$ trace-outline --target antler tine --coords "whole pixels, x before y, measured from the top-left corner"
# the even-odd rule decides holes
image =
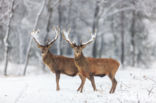
[[[48,43],[49,47],[52,43],[53,45],[53,41],[54,43],[57,39],[60,32],[60,30],[55,28],[54,26],[53,30],[54,30],[56,35],[54,39],[53,39]]]
[[[41,31],[39,29],[35,30],[33,28],[33,32],[32,30],[31,34],[34,38],[34,34],[35,35]]]
[[[57,35],[61,34],[60,33],[60,29],[57,25],[57,27],[54,27],[54,30]]]
[[[96,31],[94,34],[91,32],[90,31],[91,37],[91,39],[85,43],[81,44],[83,45],[87,45],[94,41],[94,40],[96,37]]]
[[[35,42],[39,45],[41,45],[41,44],[37,38],[36,40],[36,37],[34,36],[38,34],[40,30],[39,29],[35,30],[33,28],[33,32],[32,30],[31,34]]]
[[[69,44],[73,45],[73,44],[69,38],[69,34],[71,29],[70,29],[67,31],[63,30],[63,37]]]

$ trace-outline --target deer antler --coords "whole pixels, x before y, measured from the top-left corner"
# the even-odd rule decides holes
[[[69,34],[71,30],[70,28],[68,31],[63,30],[63,37],[72,47],[73,45],[73,44],[71,40],[69,38]]]
[[[40,43],[38,39],[36,39],[36,37],[34,36],[38,34],[40,30],[38,28],[37,30],[33,30],[31,33],[32,36],[34,40],[37,44],[39,46],[40,46],[44,44]]]
[[[60,28],[58,27],[55,28],[54,26],[53,30],[54,30],[56,35],[54,39],[49,42],[48,44],[49,48],[57,39],[60,32]]]
[[[96,37],[96,33],[92,34],[94,33],[90,32],[91,36],[91,39],[85,43],[81,44],[85,46],[89,44],[94,41],[94,40]]]

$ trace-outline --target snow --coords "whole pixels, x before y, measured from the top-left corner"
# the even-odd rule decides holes
[[[127,67],[123,69],[119,69],[119,70],[116,75],[116,80],[117,78],[118,83],[115,94],[109,94],[109,91],[111,87],[111,82],[107,76],[102,78],[98,77],[95,77],[95,80],[98,91],[96,92],[93,91],[90,81],[87,80],[85,84],[83,93],[78,92],[76,91],[80,84],[80,80],[78,76],[74,77],[70,77],[65,75],[61,75],[60,82],[60,91],[56,91],[55,75],[52,73],[47,74],[39,73],[38,74],[30,73],[29,72],[27,76],[11,76],[5,77],[1,75],[0,78],[0,103],[156,103],[156,74],[155,76],[156,71],[155,67],[156,65],[155,65],[149,69],[144,69]]]

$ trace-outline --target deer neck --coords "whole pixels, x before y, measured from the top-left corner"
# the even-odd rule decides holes
[[[82,52],[81,53],[81,54],[77,56],[75,54],[75,58],[73,59],[75,59],[75,63],[79,65],[80,66],[81,65],[85,65],[83,64],[88,65],[88,59],[84,56]]]
[[[86,59],[85,58],[82,52],[81,53],[80,55],[73,54],[75,55],[75,60],[77,61],[82,60]]]
[[[48,64],[53,60],[54,56],[49,50],[47,53],[42,55],[42,58],[45,64]]]
[[[81,74],[84,76],[88,76],[90,74],[87,74],[91,72],[89,72],[90,70],[89,71],[90,66],[89,68],[89,62],[87,58],[82,54],[84,53],[81,53],[81,55],[77,56],[76,55],[74,59],[75,63],[76,67],[77,65],[78,70],[80,73]]]

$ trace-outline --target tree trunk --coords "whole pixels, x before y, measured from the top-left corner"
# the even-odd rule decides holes
[[[132,53],[132,66],[135,66],[135,56],[136,58],[135,51],[136,51],[135,44],[135,28],[136,16],[136,12],[134,9],[132,12],[132,22],[130,30],[131,28],[130,32],[131,30],[131,39]],[[133,4],[135,7],[135,3],[133,0]]]
[[[114,39],[113,48],[114,46],[114,52],[116,56],[117,56],[119,52],[118,45],[118,40],[117,33],[116,33],[114,25],[115,25],[115,21],[113,20],[115,20],[115,16],[113,14],[111,17],[111,22],[112,20],[111,24],[111,28]]]
[[[62,0],[59,0],[58,9],[58,20],[60,31],[62,31],[62,7],[61,3],[62,5]],[[60,35],[58,39],[57,52],[58,55],[62,55],[63,53],[62,46],[61,48],[62,44],[62,35]]]
[[[47,5],[48,13],[48,21],[47,25],[46,30],[47,33],[45,37],[44,42],[48,42],[46,40],[48,39],[46,38],[50,31],[51,27],[51,22],[52,18],[53,8],[51,5],[52,5],[52,0],[49,0]],[[42,65],[42,69],[45,73],[46,72],[45,65],[41,60]]]
[[[121,56],[120,60],[121,58],[121,62],[124,66],[125,56],[125,52],[124,54],[125,50],[125,44],[124,37],[125,33],[124,28],[125,24],[124,26],[125,15],[124,17],[124,11],[122,11],[121,14],[121,19],[120,17],[121,21],[120,19],[121,23]]]
[[[72,21],[74,21],[72,17],[73,17],[72,12],[72,8],[73,0],[69,0],[68,14],[67,19],[66,25],[68,25],[65,27],[70,27],[72,30],[73,35],[74,34],[75,34],[77,33],[73,33],[75,31],[74,28],[75,23]],[[67,47],[65,48],[64,49],[64,54],[68,54],[66,55],[70,54],[71,56],[72,52],[71,54],[72,50],[71,47]],[[72,26],[71,24],[72,22]]]
[[[71,14],[73,1],[71,0],[69,2],[69,5],[68,15],[67,22],[67,27],[68,27],[72,26],[70,25],[71,21],[71,18],[72,14],[71,16],[72,12]]]
[[[23,42],[22,38],[23,38],[20,31],[19,32],[19,28],[18,31],[19,37],[18,35],[19,39],[19,60],[20,58],[19,63],[22,64],[24,59],[23,56],[23,43],[21,42]]]
[[[99,18],[98,17],[100,8],[99,5],[99,1],[96,1],[96,5],[94,15],[93,24],[92,29],[92,33],[96,33],[95,32],[98,27],[96,26],[98,26],[98,22]],[[94,41],[93,46],[92,53],[93,57],[97,57],[97,46],[96,48],[97,44],[97,36]]]
[[[99,56],[101,58],[103,54],[103,52],[102,52],[104,48],[104,44],[103,46],[104,42],[104,38],[105,37],[101,36],[101,43]]]
[[[46,36],[47,35],[48,35],[51,28],[51,26],[50,28],[52,18],[53,8],[51,5],[52,5],[52,1],[51,3],[52,0],[49,0],[48,3],[47,8],[48,6],[47,10],[48,8],[48,15],[49,13],[48,18],[48,23],[46,28],[47,32]],[[47,37],[46,39],[45,37],[45,43],[46,41]]]
[[[8,60],[8,55],[9,49],[8,51],[9,47],[8,39],[9,37],[10,31],[11,25],[10,27],[13,16],[13,9],[15,2],[15,0],[12,0],[12,2],[10,10],[9,19],[7,25],[6,36],[5,34],[4,41],[5,48],[4,59],[4,75],[7,76],[7,72]]]
[[[27,50],[25,62],[23,75],[26,75],[27,68],[29,61],[29,56],[31,55],[29,55],[31,48],[32,41],[32,37],[31,35],[30,39]],[[34,28],[32,29],[36,30],[39,19],[44,8],[45,4],[45,1],[47,0],[44,0],[42,4],[42,6],[40,10],[37,15],[35,22]],[[30,34],[29,33],[29,35],[30,35]]]
[[[133,12],[132,16],[133,14],[132,18],[131,31],[131,38],[132,52],[132,66],[135,66],[135,11],[133,11]]]

